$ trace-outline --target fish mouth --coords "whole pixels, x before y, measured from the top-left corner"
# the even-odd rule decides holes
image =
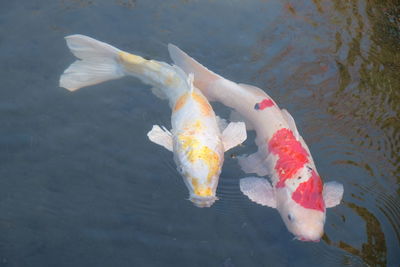
[[[214,196],[200,197],[202,196],[191,196],[189,199],[194,205],[200,208],[208,207],[212,206],[215,201],[219,199],[218,198]]]
[[[320,238],[316,239],[311,239],[303,237],[299,236],[301,237],[295,237],[294,239],[304,242],[312,242],[316,243],[320,242]]]

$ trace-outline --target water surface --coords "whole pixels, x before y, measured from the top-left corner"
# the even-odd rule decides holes
[[[0,6],[0,210],[0,266],[315,266],[400,266],[400,155],[400,89],[400,9],[396,1],[343,1],[333,0],[293,1],[239,1],[235,0],[207,1],[61,0],[1,1]],[[324,237],[318,244],[293,241],[276,210],[255,205],[239,192],[238,179],[244,177],[233,155],[255,152],[254,132],[243,145],[227,153],[217,193],[220,198],[210,209],[195,208],[187,199],[187,190],[176,170],[171,153],[147,140],[146,134],[155,123],[170,126],[170,112],[167,102],[155,98],[147,87],[131,77],[82,89],[73,93],[58,87],[59,76],[74,59],[66,47],[63,36],[76,33],[85,34],[146,57],[169,62],[166,44],[174,43],[214,71],[230,79],[262,88],[293,115],[300,131],[310,148],[319,171],[325,181],[337,181],[344,184],[345,194],[341,205],[328,210]],[[230,111],[217,103],[214,110],[224,118]]]

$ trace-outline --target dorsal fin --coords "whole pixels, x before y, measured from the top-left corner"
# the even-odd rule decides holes
[[[194,75],[195,74],[191,73],[189,74],[188,74],[187,78],[187,82],[189,86],[190,90],[190,93],[193,93],[194,87],[193,83],[194,79]]]
[[[296,126],[295,122],[293,118],[290,114],[286,109],[281,109],[282,115],[286,122],[288,123],[290,130],[292,130],[293,133],[296,138],[296,139],[300,141],[299,138],[300,136]]]
[[[290,114],[286,109],[282,109],[282,114],[286,122],[288,123],[289,127],[292,131],[297,140],[301,143],[303,148],[306,149],[306,150],[310,156],[310,159],[314,165],[310,150],[309,149],[303,138],[299,133],[296,126],[295,122],[293,118]]]

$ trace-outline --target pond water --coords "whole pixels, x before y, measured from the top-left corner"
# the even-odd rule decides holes
[[[400,117],[400,6],[397,1],[281,0],[250,1],[228,0],[213,1],[115,0],[27,0],[0,2],[0,266],[325,266],[400,266]],[[251,84],[262,88],[293,115],[300,131],[310,148],[323,180],[343,183],[345,190],[342,204],[328,210],[324,237],[318,244],[293,241],[276,210],[254,204],[239,192],[238,179],[247,176],[239,168],[234,155],[255,152],[254,132],[243,145],[227,153],[217,193],[220,199],[210,208],[196,208],[188,199],[188,192],[175,167],[171,153],[148,141],[146,134],[154,124],[170,126],[170,110],[167,103],[153,96],[148,87],[134,78],[125,78],[82,89],[73,93],[58,87],[59,76],[74,59],[67,48],[63,36],[77,33],[85,34],[145,57],[170,62],[166,45],[174,43],[214,71],[234,81]],[[215,112],[225,118],[230,110],[215,103]]]

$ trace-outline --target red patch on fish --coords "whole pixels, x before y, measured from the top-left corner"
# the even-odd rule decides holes
[[[292,131],[286,128],[282,128],[276,132],[268,143],[268,147],[270,152],[278,156],[278,159],[275,166],[275,170],[277,171],[279,177],[279,181],[276,185],[277,188],[285,186],[285,182],[287,179],[294,178],[294,176],[300,168],[302,168],[305,164],[309,162],[309,156],[308,152],[304,149],[300,142],[295,138]]]
[[[270,107],[274,105],[273,101],[270,99],[265,99],[260,102],[261,103],[256,103],[254,107],[254,109],[259,110],[263,110],[268,107]]]
[[[299,204],[305,208],[318,210],[320,211],[324,211],[325,207],[323,198],[322,194],[323,186],[322,181],[318,174],[313,170],[310,178],[306,181],[300,184],[294,193],[293,192],[292,198],[295,202]]]

